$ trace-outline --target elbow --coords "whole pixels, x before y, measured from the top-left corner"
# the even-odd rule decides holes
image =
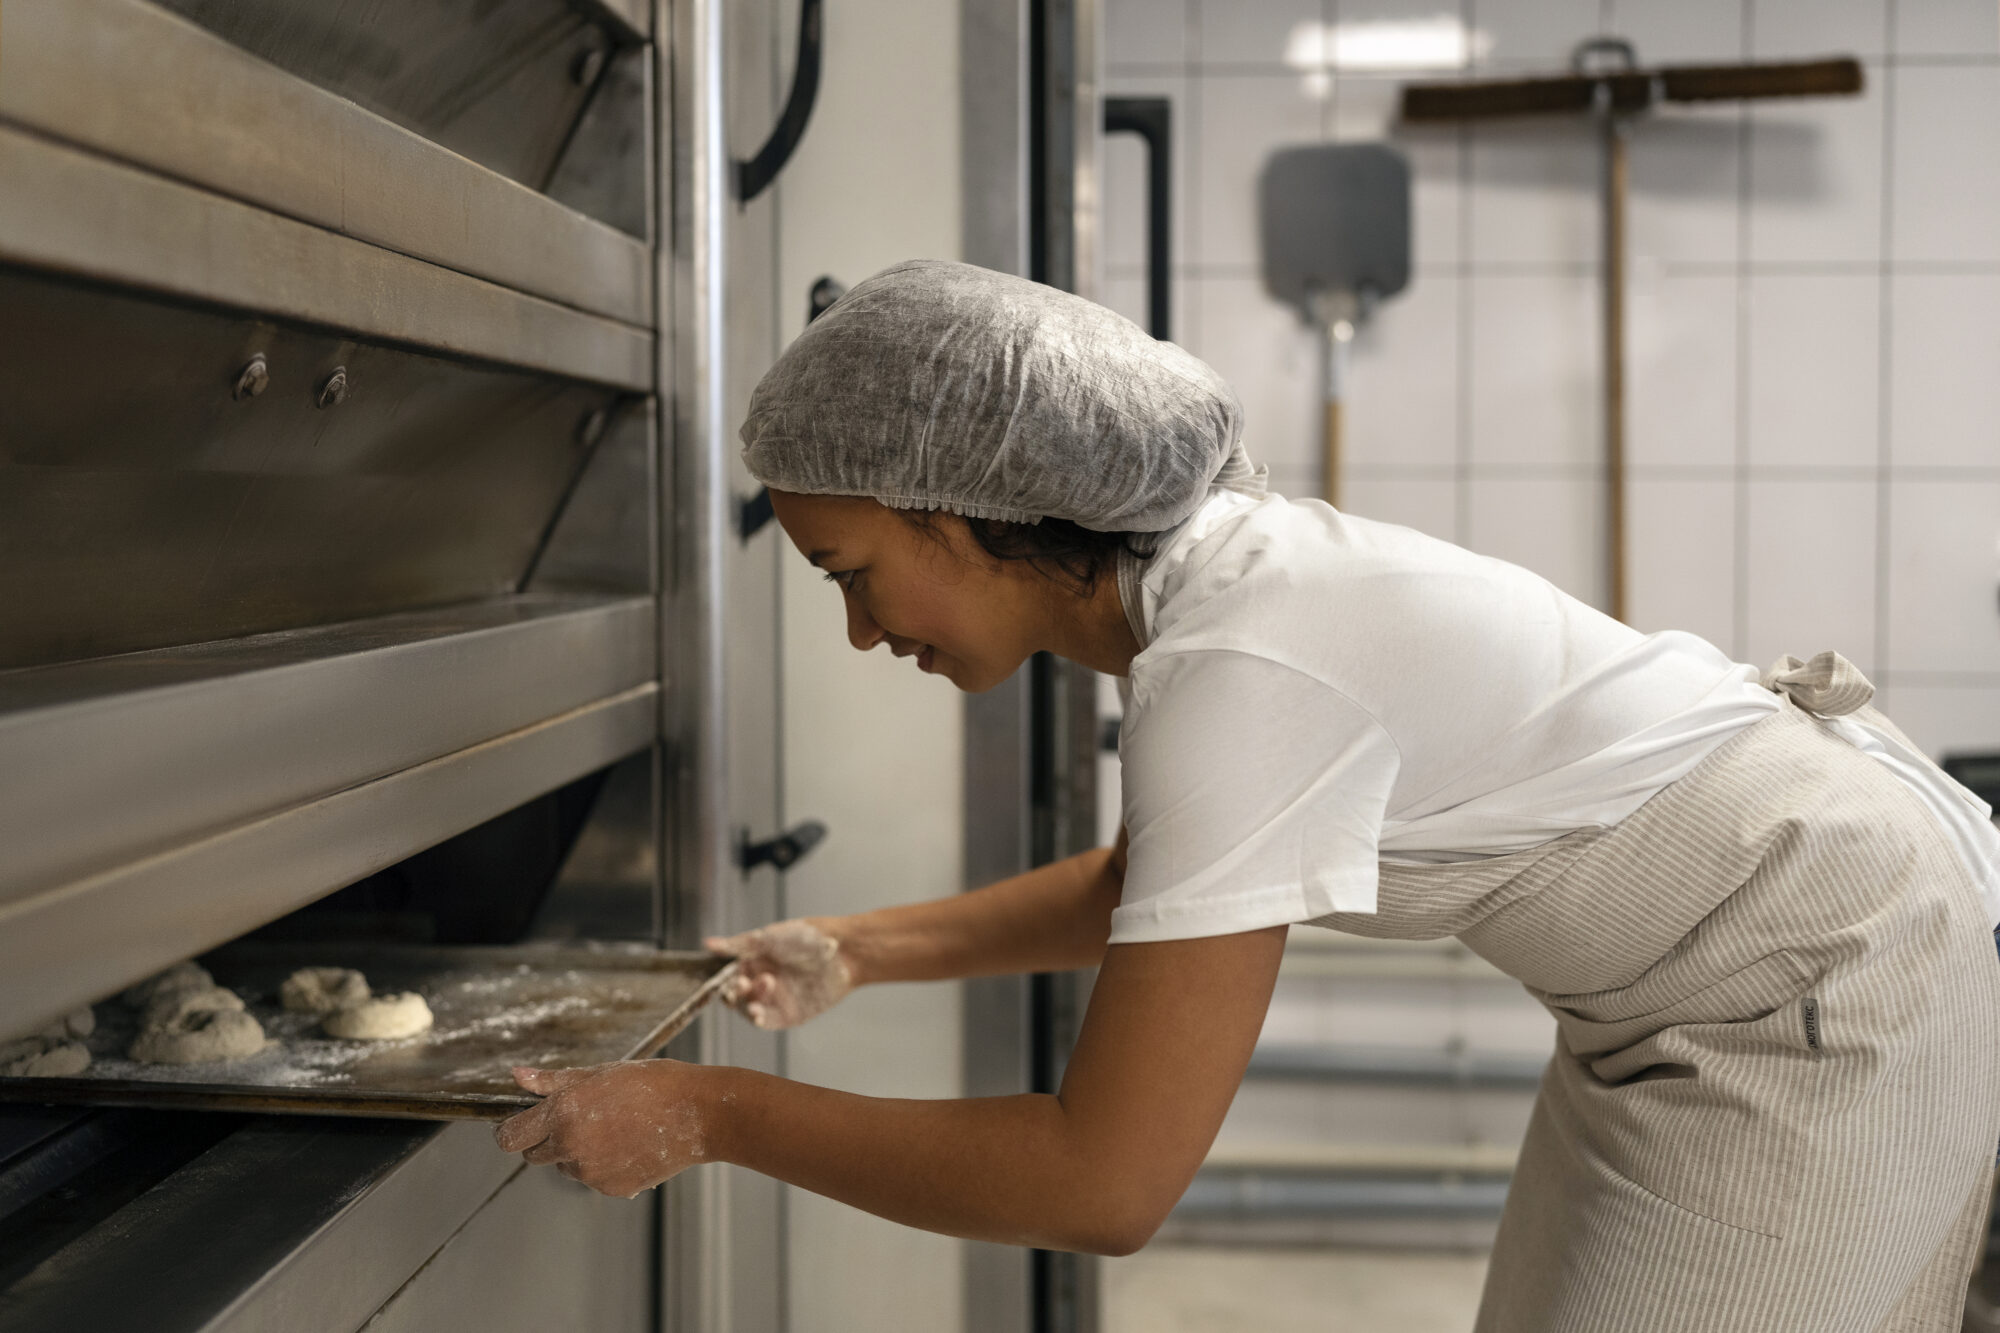
[[[1162,1226],[1170,1209],[1142,1207],[1117,1209],[1092,1219],[1088,1227],[1068,1238],[1067,1248],[1096,1256],[1117,1258],[1130,1256],[1146,1246]]]
[[[1148,1243],[1157,1228],[1147,1229],[1135,1229],[1101,1237],[1083,1249],[1085,1253],[1100,1257],[1121,1258],[1135,1254]]]

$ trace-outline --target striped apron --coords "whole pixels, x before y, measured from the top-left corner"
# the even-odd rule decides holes
[[[1461,864],[1382,865],[1377,913],[1327,915],[1308,924],[1389,939],[1457,938],[1528,988],[1557,1019],[1557,1048],[1542,1081],[1491,1259],[1477,1333],[1955,1333],[1986,1222],[2000,1112],[2000,975],[1982,907],[1965,868],[1926,808],[1892,775],[1817,720],[1863,709],[1873,689],[1844,659],[1825,653],[1808,665],[1786,658],[1764,681],[1787,697],[1783,709],[1738,734],[1612,829],[1581,830],[1529,851]]]

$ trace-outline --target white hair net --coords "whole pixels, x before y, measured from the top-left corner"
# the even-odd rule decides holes
[[[764,484],[786,492],[870,497],[892,507],[943,510],[975,518],[1031,523],[1052,516],[1098,531],[1155,532],[1187,519],[1214,484],[1261,493],[1266,471],[1252,467],[1240,444],[1242,409],[1227,384],[1205,363],[1102,306],[1042,284],[960,263],[917,259],[899,264],[857,285],[804,331],[756,386],[741,434],[746,467]]]

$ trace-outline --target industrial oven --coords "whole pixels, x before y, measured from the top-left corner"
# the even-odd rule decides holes
[[[729,823],[769,808],[774,775],[755,727],[729,729],[725,686],[753,700],[771,681],[753,584],[742,584],[724,447],[724,12],[705,0],[8,0],[0,10],[0,1037],[16,1037],[173,963],[245,937],[495,950],[539,940],[690,946],[701,931],[771,918],[776,875],[740,868]],[[0,1109],[0,1330],[768,1328],[757,1303],[781,1239],[773,1186],[735,1173],[701,1173],[635,1201],[610,1200],[496,1151],[484,1124],[14,1104]],[[708,1022],[681,1038],[685,1055],[771,1067],[768,1039]]]

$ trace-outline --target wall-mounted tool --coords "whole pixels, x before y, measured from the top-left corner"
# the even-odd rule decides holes
[[[1405,85],[1400,116],[1409,123],[1476,120],[1540,114],[1591,114],[1598,120],[1603,136],[1604,418],[1610,614],[1622,621],[1628,617],[1624,482],[1625,424],[1624,296],[1626,259],[1627,143],[1630,126],[1640,115],[1664,102],[1704,102],[1860,93],[1863,86],[1861,66],[1851,57],[1787,63],[1639,68],[1632,44],[1615,38],[1593,38],[1578,45],[1569,74],[1520,79]]]
[[[1384,143],[1312,144],[1276,151],[1266,163],[1258,186],[1264,285],[1273,297],[1295,307],[1321,335],[1323,350],[1323,492],[1327,503],[1338,506],[1342,423],[1348,344],[1379,302],[1403,290],[1410,275],[1410,170],[1404,155]]]
[[[773,838],[756,842],[750,841],[747,831],[739,831],[737,862],[745,875],[767,863],[782,871],[789,869],[811,852],[827,835],[827,826],[820,821],[808,820],[800,823]]]
[[[746,543],[775,516],[768,488],[760,488],[756,494],[738,503],[738,529],[740,541]],[[807,323],[813,322],[846,293],[846,286],[830,275],[823,275],[814,282],[809,292]]]
[[[776,126],[763,146],[749,159],[734,163],[738,202],[750,202],[770,184],[799,145],[811,115],[819,83],[822,49],[822,0],[803,0],[800,15],[800,32],[792,85]]]
[[[811,323],[828,310],[839,299],[846,294],[846,286],[829,275],[824,275],[815,281],[809,293],[807,323]]]
[[[1136,133],[1144,142],[1147,154],[1147,274],[1148,330],[1157,340],[1170,340],[1171,209],[1172,193],[1171,162],[1171,101],[1164,97],[1107,97],[1103,104],[1105,133]]]

